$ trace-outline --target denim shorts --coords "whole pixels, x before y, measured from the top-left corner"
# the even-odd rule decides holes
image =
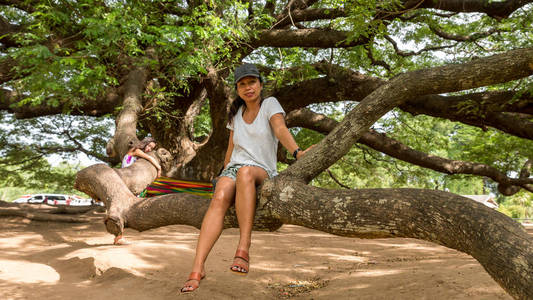
[[[275,176],[275,173],[269,171],[261,167],[256,165],[246,164],[237,164],[223,170],[219,176],[220,177],[224,177],[222,176],[228,177],[234,180],[236,180],[237,173],[240,168],[243,167],[248,166],[259,167],[263,169],[267,172],[268,177],[271,178]]]

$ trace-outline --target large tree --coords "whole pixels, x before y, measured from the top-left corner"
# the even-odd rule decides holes
[[[308,129],[324,134],[316,147],[300,160],[293,163],[282,150],[279,158],[290,165],[277,177],[266,181],[260,189],[256,228],[274,230],[284,223],[297,224],[340,235],[359,237],[410,237],[427,240],[471,254],[507,292],[517,299],[533,299],[533,240],[520,225],[501,214],[453,193],[426,189],[323,189],[308,183],[356,148],[364,152],[401,161],[446,174],[466,174],[489,178],[503,195],[511,195],[521,190],[533,191],[533,179],[530,175],[533,132],[533,104],[531,82],[533,70],[532,0],[480,1],[394,1],[277,0],[256,1],[62,1],[13,0],[0,2],[1,53],[0,66],[2,125],[2,163],[28,166],[48,153],[84,153],[104,161],[78,172],[76,188],[107,203],[107,231],[118,235],[126,227],[141,230],[172,224],[188,224],[198,227],[209,200],[190,195],[176,194],[143,199],[134,196],[157,176],[151,164],[142,160],[125,169],[111,169],[126,152],[129,144],[148,132],[163,146],[153,155],[162,162],[166,176],[206,181],[215,178],[221,168],[228,140],[227,111],[234,93],[231,70],[242,61],[257,63],[266,78],[265,95],[275,96],[287,112],[287,123],[302,132]],[[453,122],[453,129],[445,135],[464,144],[462,150],[432,149],[438,129],[422,127],[416,138],[431,140],[423,146],[402,134],[407,126],[391,126],[392,120],[411,119],[420,116]],[[109,135],[108,119],[115,119],[115,129],[102,152],[102,138]],[[39,135],[30,142],[13,138],[20,133]],[[233,212],[227,216],[227,226],[237,226]],[[478,131],[462,140],[462,131]],[[49,135],[63,137],[58,146]]]

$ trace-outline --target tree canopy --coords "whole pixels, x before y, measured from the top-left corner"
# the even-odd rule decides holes
[[[318,144],[303,159],[293,162],[281,149],[279,156],[283,171],[278,179],[267,182],[261,192],[261,201],[275,197],[267,206],[274,217],[338,234],[370,236],[409,236],[431,240],[473,254],[495,278],[502,276],[476,247],[455,242],[440,228],[417,232],[405,218],[414,192],[400,190],[338,191],[334,203],[336,216],[318,216],[308,223],[310,215],[286,206],[285,200],[309,195],[305,182],[326,187],[417,187],[467,193],[485,188],[506,195],[533,191],[533,178],[529,175],[533,156],[533,32],[533,5],[531,0],[411,1],[268,0],[264,1],[69,1],[0,0],[0,72],[1,150],[0,171],[10,174],[14,164],[28,168],[45,155],[83,153],[112,165],[119,163],[131,141],[150,133],[168,153],[159,153],[167,176],[210,181],[220,172],[228,140],[227,109],[234,95],[232,70],[243,61],[257,64],[265,78],[265,95],[276,96],[287,113],[286,121],[302,145]],[[399,209],[397,217],[350,203],[355,199],[372,199]],[[531,288],[516,289],[528,277],[496,280],[517,298],[533,295]],[[445,193],[419,190],[420,207],[445,200],[461,205]],[[368,209],[368,219],[396,218],[398,227],[380,222],[371,224],[357,218],[357,209]],[[111,195],[96,186],[105,186],[106,182],[78,183],[94,196]],[[121,231],[128,213],[118,208],[117,225]],[[79,173],[80,180],[88,180],[107,171]],[[142,230],[149,227],[134,222],[130,212],[129,225]],[[487,213],[486,217],[501,225],[509,223]],[[533,270],[533,254],[525,254],[528,267]],[[137,184],[148,184],[152,175],[148,172]],[[530,242],[519,243],[522,250],[533,251]],[[329,196],[317,190],[316,203]],[[120,180],[113,172],[104,178]],[[433,222],[418,216],[420,222]],[[329,221],[338,225],[323,225]]]
[[[460,4],[452,1],[2,1],[2,124],[12,124],[2,132],[3,158],[9,157],[10,165],[55,152],[67,155],[80,152],[109,163],[117,163],[119,155],[107,157],[102,146],[113,133],[108,130],[110,120],[129,104],[123,99],[131,92],[131,84],[139,86],[138,98],[131,103],[139,121],[132,133],[151,134],[177,157],[170,173],[204,180],[216,175],[221,163],[213,162],[222,156],[228,133],[224,129],[226,104],[233,96],[230,71],[242,60],[259,64],[268,83],[266,94],[276,96],[288,112],[295,111],[287,121],[292,125],[326,133],[328,120],[341,120],[347,111],[388,80],[415,70],[455,63],[463,64],[480,58],[520,48],[531,47],[532,21],[530,1],[485,2],[475,1]],[[445,174],[469,174],[489,177],[508,196],[522,188],[531,191],[531,180],[517,178],[531,156],[531,71],[525,64],[522,73],[505,77],[497,74],[483,74],[484,77],[493,77],[489,83],[461,82],[459,78],[446,78],[452,89],[440,89],[438,80],[430,81],[438,93],[417,93],[401,102],[355,145],[363,158],[353,161],[354,164],[369,163],[360,169],[362,179],[370,175],[361,169],[375,169],[381,161],[387,161],[386,173],[396,173],[390,181],[393,186],[396,179],[404,185],[426,177],[417,186],[430,187],[428,181],[435,181],[433,188],[443,188],[449,176],[415,176],[427,172],[419,169],[402,172],[401,169],[416,165]],[[219,145],[210,164],[217,166],[204,174],[185,169],[198,169],[202,150]],[[325,113],[327,118],[309,122],[312,113]],[[141,77],[133,78],[136,70]]]

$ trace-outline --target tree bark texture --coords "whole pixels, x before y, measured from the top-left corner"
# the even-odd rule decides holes
[[[142,109],[142,99],[141,95],[144,90],[148,75],[147,69],[143,68],[134,68],[128,75],[125,85],[124,92],[123,108],[119,115],[116,118],[116,128],[114,137],[108,143],[106,151],[109,157],[118,157],[120,160],[127,152],[133,142],[137,141],[136,131],[137,127],[138,115]]]

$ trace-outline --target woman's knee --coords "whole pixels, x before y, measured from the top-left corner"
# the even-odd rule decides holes
[[[219,194],[215,194],[211,200],[210,207],[214,209],[224,210],[224,212],[228,209],[231,204],[232,200],[227,197],[223,197],[225,196]]]
[[[242,167],[238,170],[237,175],[236,181],[239,182],[254,182],[260,181],[263,177],[267,176],[265,171],[259,167],[251,166],[245,166],[243,167]]]

